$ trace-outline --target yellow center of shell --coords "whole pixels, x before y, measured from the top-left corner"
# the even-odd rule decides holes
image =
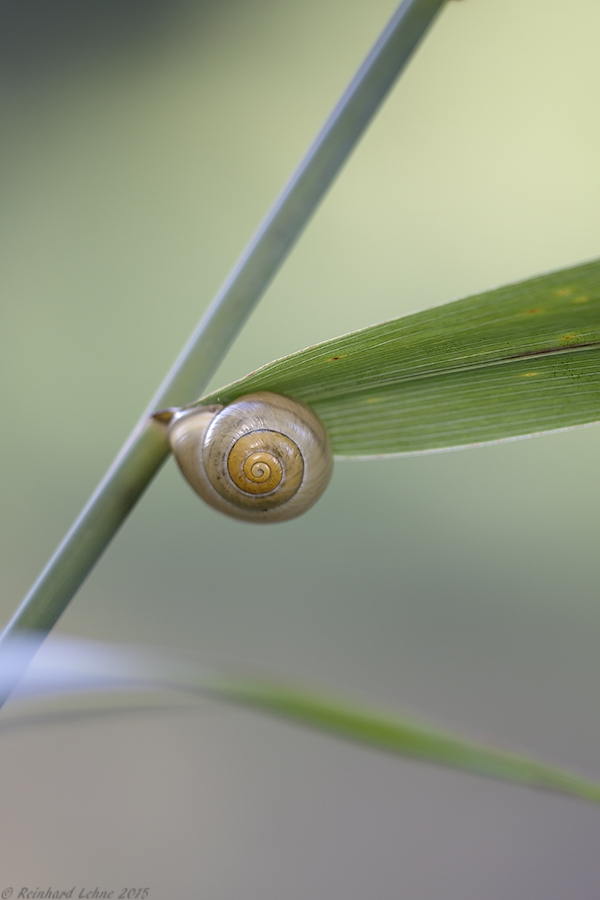
[[[279,485],[283,476],[283,469],[281,463],[273,453],[261,451],[251,453],[244,458],[244,449],[237,446],[242,442],[238,441],[229,455],[228,464],[229,474],[236,485],[246,493],[257,494],[269,493]]]
[[[282,503],[293,495],[301,483],[304,469],[301,456],[295,443],[286,436],[278,432],[263,430],[249,433],[239,438],[230,450],[227,460],[227,470],[233,484],[243,493],[257,498],[277,492],[277,501],[274,496],[272,502]]]

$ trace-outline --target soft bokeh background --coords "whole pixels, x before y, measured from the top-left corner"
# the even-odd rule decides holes
[[[101,2],[5,0],[0,8],[2,140],[0,395],[1,619],[9,616],[91,491],[246,241],[394,8],[392,0]],[[171,647],[203,660],[266,669],[417,715],[436,724],[516,745],[600,779],[600,631],[597,479],[600,429],[593,428],[463,452],[338,465],[331,488],[312,513],[294,523],[262,529],[229,521],[199,504],[169,463],[59,624],[61,633]],[[0,732],[1,889],[151,887],[150,898],[446,900],[597,900],[600,877],[600,812],[579,802],[391,758],[247,712],[215,708]],[[449,4],[221,368],[215,386],[289,351],[371,323],[597,256],[600,243],[599,4],[594,0],[470,0]]]

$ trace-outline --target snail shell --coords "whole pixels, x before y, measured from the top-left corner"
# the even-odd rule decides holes
[[[258,392],[241,397],[226,407],[218,406],[198,407],[176,413],[169,426],[168,435],[177,462],[184,476],[199,495],[210,505],[224,513],[242,520],[267,523],[290,519],[303,513],[314,504],[326,488],[332,473],[333,457],[327,432],[317,415],[302,402],[271,392]]]

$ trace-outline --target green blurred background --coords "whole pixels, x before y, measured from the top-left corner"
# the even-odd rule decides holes
[[[7,620],[102,474],[220,283],[394,8],[389,0],[113,2],[28,0],[0,7],[0,97],[3,125],[0,230],[1,590],[1,618]],[[265,529],[229,521],[201,505],[169,462],[59,624],[60,633],[170,647],[199,659],[282,673],[470,734],[519,746],[600,779],[600,633],[597,475],[600,429],[593,427],[470,451],[339,464],[327,494],[304,519]],[[150,898],[453,900],[597,900],[600,880],[600,813],[577,802],[380,755],[247,712],[214,708],[0,732],[1,887],[151,887]],[[449,4],[212,382],[215,387],[287,352],[362,326],[597,256],[600,244],[599,6],[595,0],[472,0]]]

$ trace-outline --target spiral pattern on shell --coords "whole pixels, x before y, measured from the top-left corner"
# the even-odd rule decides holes
[[[328,435],[321,421],[309,407],[297,400],[271,392],[257,392],[239,398],[228,406],[196,407],[176,414],[169,427],[169,439],[180,470],[198,494],[212,506],[233,517],[256,522],[274,522],[292,518],[304,512],[321,496],[332,474],[333,459]]]

